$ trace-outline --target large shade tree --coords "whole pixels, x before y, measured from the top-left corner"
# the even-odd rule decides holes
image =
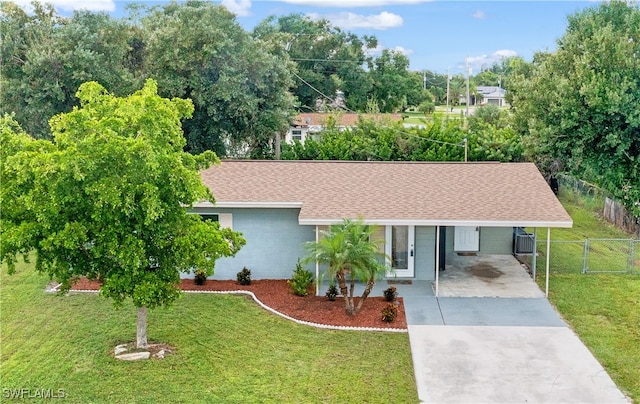
[[[373,82],[372,95],[377,102],[381,112],[397,112],[403,110],[407,105],[407,94],[411,91],[410,87],[415,85],[419,89],[423,87],[419,84],[412,80],[408,70],[409,66],[409,60],[407,56],[397,50],[384,49],[379,57],[369,60],[369,69]]]
[[[558,167],[560,161],[565,169],[587,180],[597,183],[618,197],[636,216],[640,216],[640,96],[640,9],[636,3],[613,1],[586,9],[569,17],[567,31],[558,42],[556,53],[538,53],[531,65],[520,65],[510,81],[511,102],[515,110],[517,124],[527,141],[528,151],[543,167]]]
[[[366,225],[363,221],[345,219],[342,223],[331,225],[328,231],[323,231],[318,241],[304,243],[309,254],[303,261],[307,262],[314,261],[329,265],[326,272],[332,281],[336,279],[345,304],[345,312],[349,315],[354,315],[359,312],[374,286],[376,280],[382,277],[387,269],[384,263],[385,256],[381,251],[381,240],[375,240],[376,226]],[[356,281],[365,282],[365,288],[356,305],[354,294]]]
[[[370,36],[359,37],[355,34],[344,31],[324,19],[315,20],[301,14],[291,14],[278,17],[271,16],[261,22],[254,30],[254,37],[283,48],[295,63],[295,79],[292,91],[300,103],[299,107],[304,113],[316,110],[316,99],[330,105],[335,98],[337,89],[343,91],[346,99],[346,107],[353,110],[364,110],[372,85],[370,77],[364,68],[366,61],[371,57],[366,53],[377,46],[377,38]]]
[[[9,272],[14,271],[18,257],[35,253],[37,270],[47,274],[62,284],[60,292],[65,293],[80,276],[102,282],[101,294],[114,300],[116,306],[131,301],[138,310],[137,347],[146,347],[146,309],[172,303],[179,295],[180,273],[199,268],[211,276],[217,258],[234,255],[245,242],[241,235],[187,212],[190,205],[199,200],[213,201],[213,197],[202,182],[198,171],[218,162],[215,154],[209,151],[196,156],[183,152],[185,143],[180,120],[191,115],[193,107],[189,100],[160,98],[154,81],[148,80],[141,90],[125,98],[115,97],[94,81],[83,84],[77,93],[81,105],[71,112],[58,115],[50,120],[54,141],[35,140],[22,131],[12,118],[5,116],[0,125],[2,148],[0,167],[2,176],[1,197],[0,259],[8,264]]]
[[[136,36],[134,28],[124,21],[116,19],[106,14],[83,11],[75,12],[70,19],[57,14],[53,6],[32,2],[33,11],[28,13],[12,2],[0,2],[0,32],[2,39],[0,43],[2,66],[0,77],[0,113],[15,113],[15,118],[28,133],[37,138],[52,138],[48,122],[51,116],[61,112],[69,112],[77,103],[75,92],[81,83],[88,81],[97,81],[118,95],[129,94],[142,85],[140,65],[131,61],[136,58],[136,48],[132,46]]]
[[[293,83],[286,64],[278,55],[270,53],[267,46],[256,40],[238,24],[234,15],[223,6],[201,1],[188,1],[183,3],[173,2],[146,14],[142,19],[145,36],[145,67],[147,74],[157,80],[164,96],[172,97],[185,97],[193,100],[195,107],[193,119],[184,123],[188,151],[214,150],[220,155],[248,155],[255,158],[263,158],[271,155],[272,141],[277,133],[287,129],[294,99],[288,91]]]

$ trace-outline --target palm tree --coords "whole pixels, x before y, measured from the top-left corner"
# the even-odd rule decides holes
[[[360,311],[364,302],[370,293],[375,284],[376,279],[381,278],[386,271],[384,255],[378,242],[371,237],[376,231],[376,226],[366,225],[361,220],[355,221],[345,219],[342,223],[330,226],[329,231],[322,231],[322,238],[318,241],[305,243],[305,247],[309,253],[304,262],[316,261],[328,265],[326,273],[331,279],[336,279],[345,304],[345,310],[348,315],[354,315]],[[354,300],[355,284],[357,280],[367,283],[365,289],[356,306]]]

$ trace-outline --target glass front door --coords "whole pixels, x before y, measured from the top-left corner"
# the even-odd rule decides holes
[[[414,277],[414,258],[415,254],[414,247],[414,240],[415,226],[386,226],[386,253],[390,259],[391,268],[394,269],[386,276],[407,277]]]

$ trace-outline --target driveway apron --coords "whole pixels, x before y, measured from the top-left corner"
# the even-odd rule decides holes
[[[576,335],[559,316],[546,298],[435,297],[431,296],[405,296],[404,302],[418,392],[421,403],[621,403],[630,402],[615,385],[607,373]]]

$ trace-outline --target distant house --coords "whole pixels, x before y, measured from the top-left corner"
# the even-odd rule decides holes
[[[476,89],[479,96],[478,100],[480,105],[496,105],[500,107],[506,106],[508,105],[505,100],[506,90],[500,87],[492,86],[477,86]]]
[[[402,121],[402,114],[379,114],[333,113],[302,113],[295,116],[292,121],[290,127],[285,136],[285,142],[292,143],[297,140],[303,143],[307,138],[312,137],[322,131],[327,126],[329,119],[335,119],[336,127],[340,130],[357,126],[360,119],[373,120],[379,122],[395,122]]]
[[[459,253],[482,254],[511,254],[513,250],[514,231],[522,227],[541,228],[571,227],[573,222],[533,163],[451,163],[397,162],[228,160],[201,172],[202,180],[216,198],[216,203],[203,202],[194,205],[193,212],[218,221],[221,225],[241,232],[248,242],[234,258],[219,258],[216,264],[215,279],[235,279],[237,271],[247,266],[255,279],[289,279],[298,259],[305,256],[304,242],[317,240],[321,230],[346,218],[354,219],[361,218],[367,223],[380,226],[378,237],[384,240],[383,250],[390,258],[389,264],[395,272],[388,277],[433,281],[448,260]],[[308,265],[308,269],[319,273],[319,266]]]

